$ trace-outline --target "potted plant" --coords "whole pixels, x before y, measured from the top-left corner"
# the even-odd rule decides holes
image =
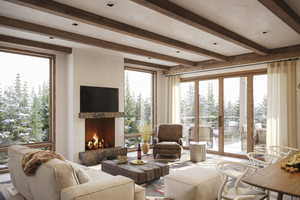
[[[147,154],[148,153],[150,148],[150,143],[149,145],[151,137],[151,134],[152,136],[151,131],[152,133],[150,125],[144,125],[142,129],[142,141],[143,139],[142,150],[144,154]]]

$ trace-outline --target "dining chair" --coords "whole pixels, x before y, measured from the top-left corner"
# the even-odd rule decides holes
[[[218,195],[218,200],[226,199],[229,200],[251,200],[264,199],[268,197],[268,196],[264,191],[257,188],[251,186],[242,182],[242,178],[246,176],[250,175],[255,172],[258,168],[241,163],[237,162],[225,161],[226,162],[221,162],[217,164],[216,168],[219,173],[223,176],[223,182],[219,190]]]
[[[265,152],[250,152],[246,154],[249,160],[250,164],[251,165],[255,167],[262,168],[264,168],[276,162],[282,158],[280,156]]]
[[[295,148],[284,146],[269,146],[268,148],[271,154],[272,152],[273,154],[281,157],[284,158],[293,154],[300,151],[300,150]]]

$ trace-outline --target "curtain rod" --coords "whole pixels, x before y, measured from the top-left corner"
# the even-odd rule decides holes
[[[189,72],[185,72],[169,75],[165,75],[168,76],[172,76],[188,74],[193,74],[201,72],[205,72],[216,71],[227,69],[231,69],[250,66],[255,66],[263,64],[268,64],[276,62],[285,61],[293,61],[300,60],[300,58],[297,57],[297,58],[282,59],[270,61],[263,62],[259,63],[251,64],[240,65],[228,67],[217,68],[213,69],[200,70]]]

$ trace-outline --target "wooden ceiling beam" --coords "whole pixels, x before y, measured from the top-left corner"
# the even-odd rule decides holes
[[[30,40],[14,37],[0,34],[0,41],[3,42],[10,43],[27,46],[39,48],[48,50],[52,50],[61,52],[69,54],[72,53],[72,48],[47,43]]]
[[[170,70],[171,68],[170,66],[157,64],[153,63],[146,62],[132,59],[126,58],[124,60],[125,65],[126,64],[130,64],[143,66],[159,69],[166,70]]]
[[[285,23],[298,33],[300,34],[300,18],[298,14],[293,10],[291,9],[287,3],[283,0],[257,0],[261,3],[268,9],[277,16]]]
[[[128,35],[129,36],[134,37],[152,42],[184,51],[203,56],[211,58],[218,60],[225,61],[227,57],[221,54],[204,49],[187,43],[183,42],[152,32],[120,22],[77,8],[64,4],[51,0],[5,0],[17,4],[28,7],[60,16],[92,25],[110,30],[116,32]]]
[[[240,35],[221,26],[192,12],[173,3],[168,0],[130,0],[138,4],[158,12],[172,18],[181,22],[189,25],[202,31],[204,31],[218,37],[250,50],[258,54],[262,55],[266,55],[270,52],[268,49]]]
[[[215,69],[224,68],[228,67],[243,66],[259,64],[263,63],[288,59],[296,58],[300,57],[300,45],[296,45],[294,46],[286,47],[282,48],[272,49],[269,55],[264,56],[253,53],[244,54],[230,57],[229,61],[225,62],[216,61],[212,60],[204,61],[199,62],[196,67],[186,67],[182,66],[176,67],[172,67],[166,74],[172,75],[177,74],[187,73]]]
[[[0,25],[30,32],[37,33],[42,35],[51,36],[65,40],[98,47],[115,51],[132,54],[142,56],[154,58],[165,61],[177,63],[189,66],[195,66],[196,63],[192,61],[180,58],[170,56],[158,53],[137,48],[128,46],[99,39],[83,35],[65,31],[49,27],[36,24],[23,21],[2,16],[0,16]]]

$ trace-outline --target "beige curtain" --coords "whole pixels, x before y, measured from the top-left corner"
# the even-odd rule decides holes
[[[268,97],[267,132],[267,146],[274,145],[296,147],[297,142],[296,105],[296,61],[285,61],[283,62],[276,62],[268,65]]]
[[[180,113],[180,77],[178,76],[169,76],[168,79],[168,92],[167,96],[168,100],[168,109],[167,122],[170,123],[179,123],[180,121],[179,117]]]

